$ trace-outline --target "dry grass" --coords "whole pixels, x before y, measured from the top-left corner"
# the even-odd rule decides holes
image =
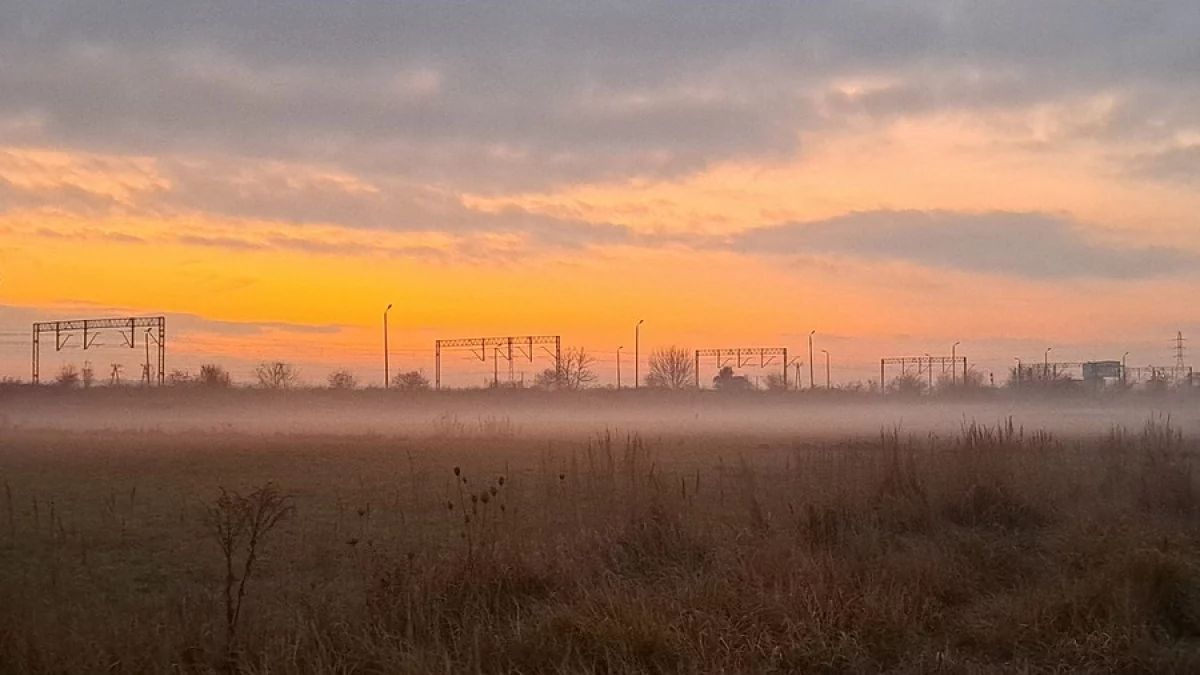
[[[1011,427],[967,424],[954,438],[908,438],[896,431],[833,443],[757,438],[655,438],[607,434],[584,441],[530,441],[506,426],[490,438],[457,434],[418,441],[373,437],[78,435],[10,431],[0,438],[0,477],[6,484],[0,551],[0,659],[4,672],[489,673],[1200,672],[1200,498],[1193,483],[1197,446],[1160,418],[1133,432],[1116,430],[1106,438],[1064,439]],[[228,660],[225,560],[203,517],[223,488],[248,493],[270,480],[292,495],[296,511],[259,543],[255,570],[238,626],[238,652]]]

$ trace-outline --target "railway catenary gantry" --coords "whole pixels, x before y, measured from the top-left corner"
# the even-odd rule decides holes
[[[757,366],[762,369],[773,364],[776,357],[780,357],[784,388],[787,389],[788,350],[783,347],[762,347],[748,348],[737,348],[695,349],[695,362],[694,367],[696,388],[700,389],[700,357],[715,357],[718,369],[736,362],[736,367],[740,369],[757,361]]]
[[[938,365],[941,373],[955,373],[956,379],[961,372],[961,381],[966,382],[968,371],[968,362],[966,357],[956,356],[938,356],[925,355],[921,356],[888,357],[880,360],[880,392],[887,392],[886,366],[900,366],[902,375],[909,373],[911,367],[915,367],[917,376],[924,374],[928,375],[930,391],[932,391],[934,367]]]
[[[490,350],[494,359],[502,356],[511,365],[516,357],[523,357],[532,363],[534,359],[535,347],[540,347],[549,353],[554,359],[556,373],[561,373],[561,335],[551,336],[513,336],[446,339],[435,341],[435,389],[441,389],[441,358],[444,350],[453,350],[468,351],[481,361],[486,362]],[[554,351],[550,352],[546,345],[554,345]]]
[[[54,333],[56,351],[62,351],[70,342],[72,338],[78,338],[82,349],[86,351],[96,346],[95,341],[101,332],[116,332],[122,337],[122,346],[134,350],[137,346],[138,329],[145,329],[144,343],[147,353],[147,380],[153,374],[157,383],[161,386],[165,381],[166,318],[162,316],[146,317],[126,317],[54,321],[34,323],[32,329],[32,382],[37,385],[40,381],[40,343],[42,334]],[[150,373],[150,346],[152,342],[156,347],[156,372]]]

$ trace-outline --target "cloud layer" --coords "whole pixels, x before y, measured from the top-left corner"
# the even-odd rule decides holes
[[[1088,278],[1126,280],[1158,278],[1200,270],[1200,256],[1164,248],[1119,248],[1098,243],[1088,236],[1084,227],[1065,218],[1043,214],[994,212],[977,214],[909,211],[861,212],[819,222],[782,224],[752,230],[735,237],[729,245],[739,252],[772,255],[835,255],[863,261],[904,261],[935,268],[1048,281]]]
[[[5,0],[0,11],[0,131],[15,143],[151,155],[226,155],[324,163],[363,175],[400,175],[470,190],[504,190],[603,179],[681,175],[725,160],[786,158],[802,151],[802,135],[845,125],[857,116],[875,120],[959,110],[990,111],[1094,99],[1107,102],[1092,119],[1055,124],[1055,134],[1133,139],[1173,146],[1180,132],[1200,128],[1200,11],[1192,0],[1070,1],[990,0],[807,3],[773,0],[745,5],[708,0],[639,2],[513,0],[505,3],[357,2],[250,3],[210,2],[99,3],[81,0],[34,3]]]

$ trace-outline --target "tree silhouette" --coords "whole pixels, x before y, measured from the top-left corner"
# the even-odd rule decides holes
[[[721,391],[747,391],[755,388],[745,376],[735,375],[732,367],[728,366],[724,366],[720,370],[718,375],[713,378],[714,388]]]
[[[645,383],[647,387],[677,390],[694,387],[695,372],[692,356],[683,347],[675,346],[658,349],[651,353],[649,361],[649,371],[645,378]]]
[[[346,369],[340,369],[329,374],[327,379],[329,388],[334,389],[356,389],[359,383],[357,377],[350,371]]]
[[[232,386],[232,380],[231,376],[222,366],[215,364],[205,364],[201,366],[198,381],[202,386],[217,388],[225,388]]]
[[[421,370],[415,370],[396,374],[392,380],[392,387],[402,391],[420,391],[430,389],[430,382]]]
[[[533,386],[542,389],[549,389],[578,390],[588,387],[599,378],[592,368],[596,360],[582,347],[565,349],[561,356],[559,369],[548,368],[535,376]]]
[[[289,389],[295,387],[299,381],[299,372],[295,367],[288,363],[280,361],[260,363],[255,369],[255,376],[260,387],[268,389]]]

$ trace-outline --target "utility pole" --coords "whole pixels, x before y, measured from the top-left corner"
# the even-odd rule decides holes
[[[829,390],[831,389],[831,385],[830,354],[827,350],[823,349],[821,351],[825,354],[826,376],[826,389]]]
[[[810,332],[808,340],[809,344],[809,357],[810,385],[810,389],[815,388],[813,361],[813,336],[816,332],[815,329]]]
[[[388,343],[389,338],[388,331],[388,313],[393,306],[390,302],[383,313],[384,358],[385,372],[385,389],[390,388],[390,368],[389,359],[390,353]]]
[[[149,348],[151,330],[147,329],[144,337],[145,347],[145,382],[147,389],[151,384],[150,353]]]
[[[616,354],[617,358],[616,365],[616,370],[617,390],[620,390],[622,388],[621,383],[621,351],[623,348],[623,346],[618,346]]]
[[[951,364],[952,376],[952,385],[957,386],[957,369],[956,348],[962,342],[956,341],[952,346],[952,360]],[[966,374],[965,367],[964,370],[964,383],[965,385]]]
[[[641,318],[635,326],[635,389],[640,388],[640,327],[645,320]]]

